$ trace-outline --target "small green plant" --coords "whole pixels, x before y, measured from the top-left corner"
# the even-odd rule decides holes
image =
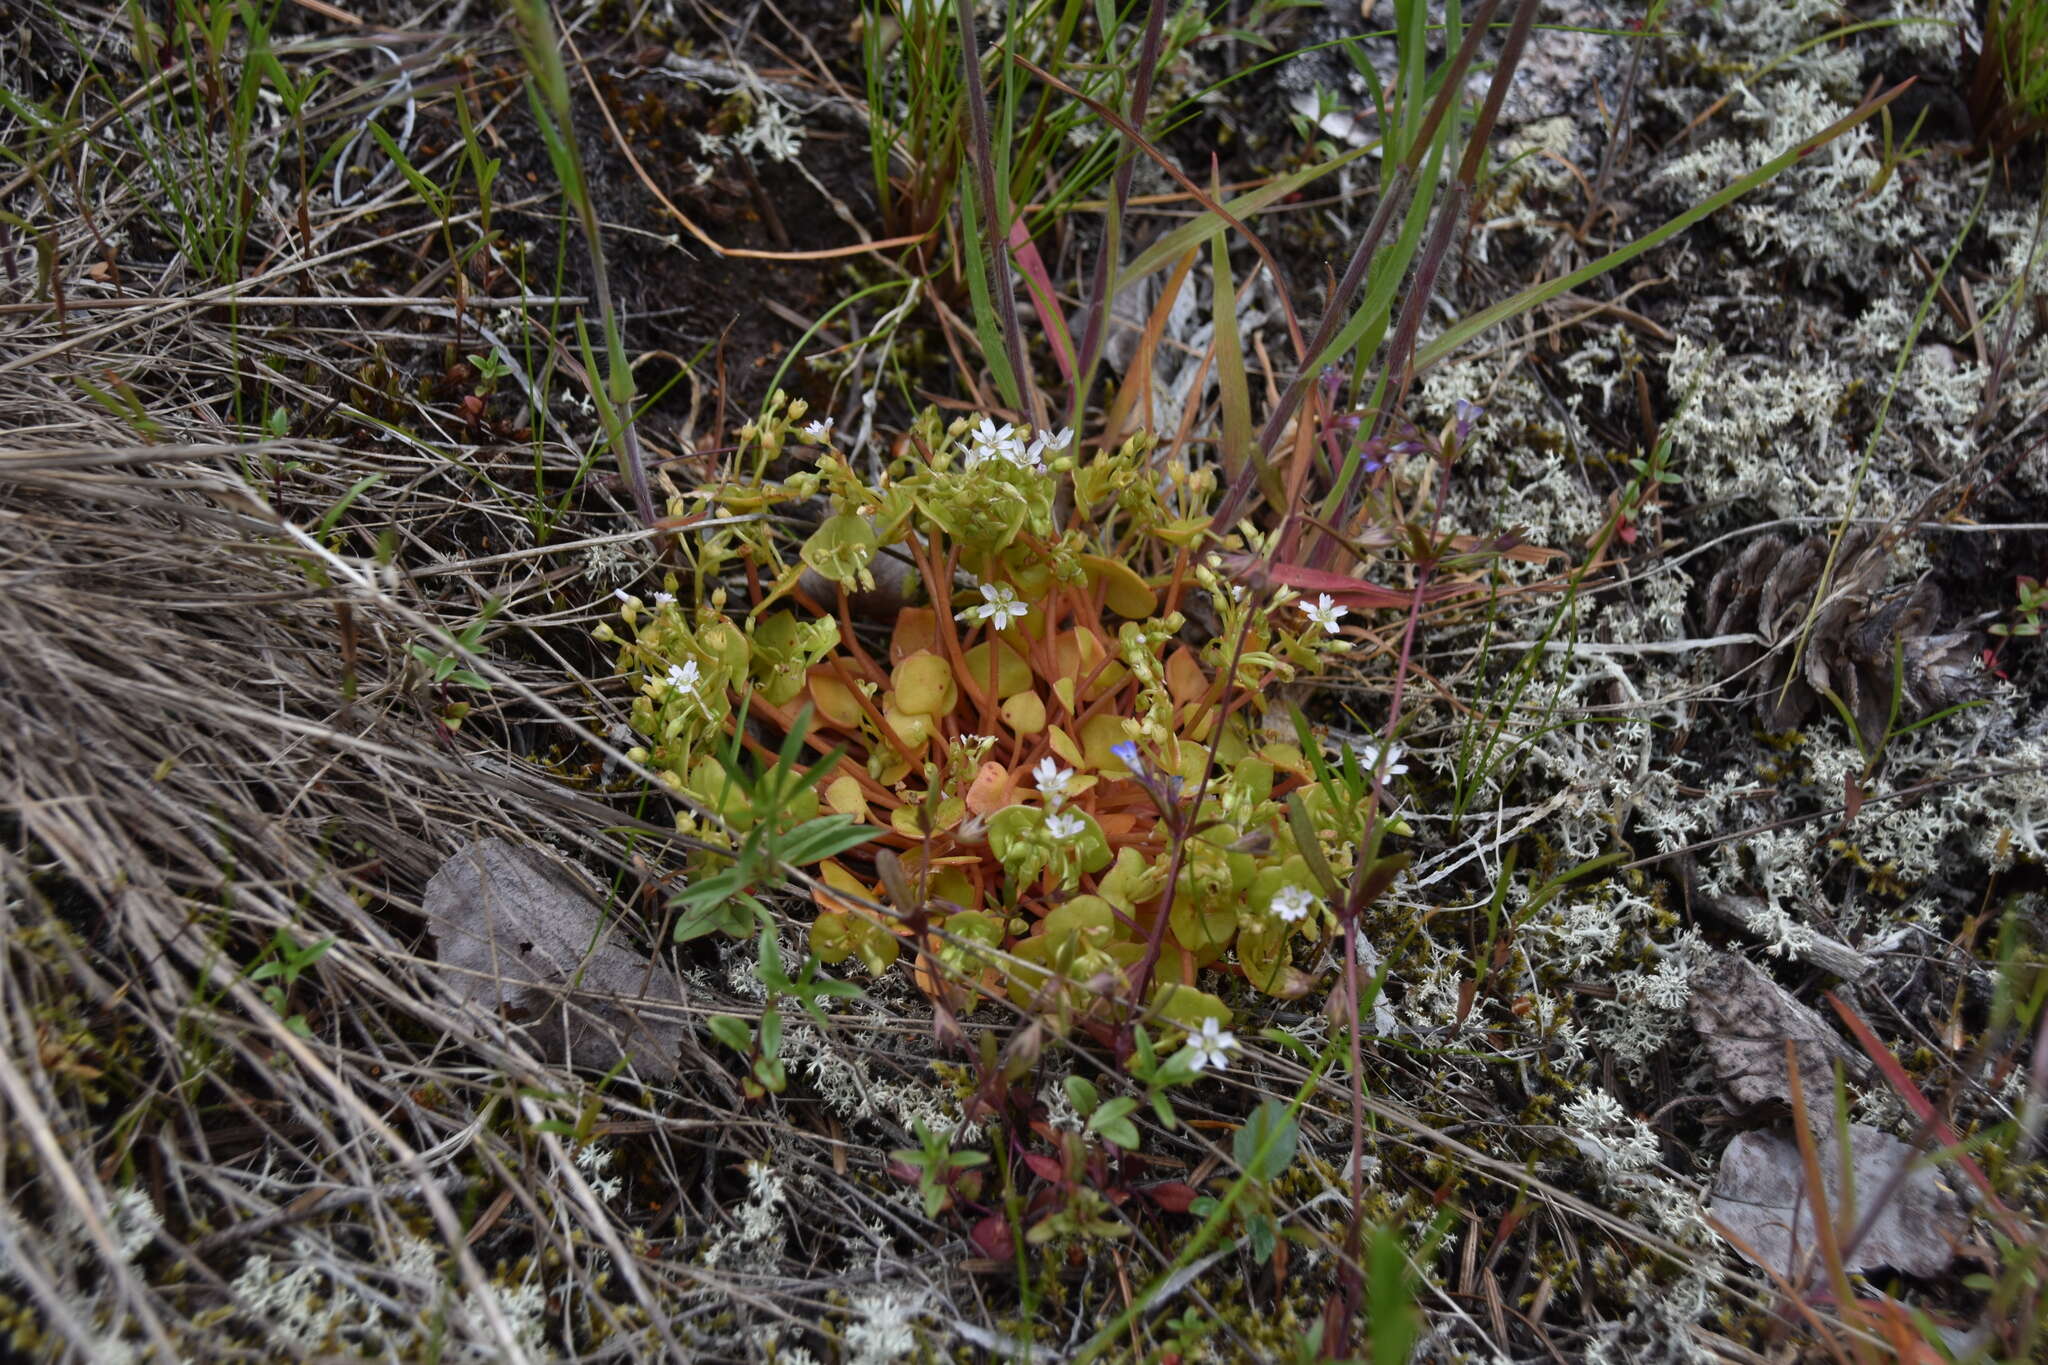
[[[1291,1107],[1285,1100],[1264,1100],[1235,1132],[1231,1151],[1242,1175],[1241,1194],[1234,1211],[1244,1244],[1258,1264],[1270,1263],[1278,1245],[1280,1230],[1272,1188],[1294,1159],[1299,1144],[1299,1128]],[[1206,1195],[1191,1206],[1189,1212],[1205,1219],[1225,1212],[1222,1199]]]
[[[728,1015],[714,1016],[707,1024],[713,1037],[740,1055],[747,1063],[748,1071],[742,1082],[743,1091],[751,1100],[782,1093],[787,1085],[786,1070],[781,1059],[782,1017],[779,1010],[771,1006],[764,1010],[757,1028],[751,1027],[740,1017]]]
[[[2021,575],[2016,580],[2016,602],[2012,610],[2013,620],[1994,623],[1988,628],[1991,634],[2007,637],[2035,637],[2042,633],[2041,614],[2048,609],[2048,587],[2032,577]]]
[[[1214,474],[1174,465],[1155,473],[1146,436],[1083,462],[1069,433],[1028,434],[991,421],[919,419],[907,454],[872,483],[831,446],[829,430],[777,405],[743,432],[735,481],[700,494],[716,525],[695,541],[698,608],[684,612],[673,580],[651,613],[631,598],[622,614],[631,636],[600,628],[639,687],[630,722],[644,741],[631,752],[687,803],[678,830],[734,849],[735,864],[694,883],[678,934],[752,931],[748,885],[789,849],[769,839],[768,809],[785,825],[838,819],[804,838],[803,856],[824,861],[809,946],[824,961],[881,970],[907,951],[920,988],[956,1011],[993,990],[1033,1009],[1111,1027],[1133,1002],[1151,1006],[1189,1030],[1231,1012],[1196,981],[1205,971],[1240,978],[1267,995],[1296,998],[1314,987],[1308,964],[1337,924],[1331,907],[1358,862],[1374,785],[1341,783],[1316,748],[1266,735],[1256,724],[1274,684],[1321,672],[1346,649],[1341,602],[1233,584],[1223,562],[1193,548],[1205,536]],[[759,523],[724,513],[802,504],[823,496],[833,509],[792,559]],[[840,626],[881,575],[898,585],[886,655]],[[745,720],[783,731],[769,799],[749,794],[740,752],[766,750]],[[750,473],[809,443],[816,466],[775,483]],[[1221,625],[1200,649],[1179,638],[1195,602]],[[745,606],[716,583],[735,571],[750,585]],[[841,858],[864,828],[878,847],[858,861]],[[1121,976],[1120,993],[1088,984]]]
[[[488,680],[463,664],[464,656],[476,654],[480,649],[489,623],[502,607],[502,601],[492,600],[473,622],[454,632],[443,632],[443,639],[436,644],[414,642],[408,647],[413,659],[423,671],[427,682],[435,686],[451,683],[487,692],[492,686]]]
[[[979,1201],[983,1191],[984,1178],[981,1169],[991,1160],[987,1152],[954,1150],[950,1137],[933,1131],[921,1118],[914,1124],[919,1147],[890,1151],[892,1171],[899,1179],[913,1179],[917,1182],[926,1217],[935,1217],[965,1202]]]
[[[285,1026],[301,1037],[311,1037],[310,1027],[303,1013],[290,1012],[289,995],[303,973],[327,954],[336,940],[331,936],[303,946],[289,930],[280,927],[263,954],[246,974],[251,983],[261,983],[261,997],[283,1018]]]
[[[808,956],[793,978],[785,970],[772,917],[756,903],[759,931],[756,974],[768,993],[758,1027],[751,1028],[738,1016],[714,1016],[708,1026],[714,1037],[744,1058],[749,1069],[741,1084],[750,1100],[784,1092],[788,1080],[781,1053],[784,1021],[778,1002],[785,997],[792,1000],[823,1028],[831,1025],[820,1001],[858,997],[859,989],[851,984],[817,976],[818,959]]]
[[[733,744],[715,751],[711,764],[696,771],[701,786],[695,791],[723,829],[737,835],[729,853],[712,853],[707,860],[731,864],[697,878],[670,902],[679,913],[673,936],[678,943],[720,932],[736,936],[772,926],[772,917],[757,897],[757,890],[780,884],[784,866],[806,867],[867,843],[872,834],[843,812],[819,814],[818,783],[831,773],[832,763],[821,763],[804,772],[798,765],[811,719],[807,708],[795,718],[771,767],[756,776],[742,747],[744,727],[736,728]],[[671,666],[656,688],[680,699],[695,698],[704,681],[695,661]],[[773,942],[764,945],[764,965]]]

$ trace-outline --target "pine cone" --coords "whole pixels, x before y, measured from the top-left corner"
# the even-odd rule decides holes
[[[1762,660],[1765,686],[1757,702],[1765,728],[1778,732],[1801,725],[1819,706],[1824,692],[1833,691],[1851,711],[1864,744],[1874,744],[1894,722],[1892,707],[1896,689],[1900,714],[1938,710],[1977,695],[1974,657],[1979,643],[1969,632],[1935,633],[1944,608],[1939,590],[1926,577],[1909,587],[1883,589],[1890,545],[1863,527],[1852,527],[1843,535],[1828,596],[1814,612],[1814,594],[1829,558],[1829,537],[1816,534],[1793,548],[1776,535],[1761,537],[1715,575],[1707,589],[1706,614],[1712,635],[1752,633],[1759,639],[1718,646],[1717,661],[1724,677],[1744,673]],[[1802,654],[1795,642],[1810,613],[1813,621]]]

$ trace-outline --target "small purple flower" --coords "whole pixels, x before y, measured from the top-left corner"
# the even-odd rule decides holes
[[[1461,398],[1456,400],[1455,407],[1456,429],[1458,438],[1461,442],[1468,437],[1473,428],[1485,415],[1485,407]]]
[[[1125,741],[1113,746],[1110,752],[1135,774],[1143,771],[1143,761],[1135,742]]]

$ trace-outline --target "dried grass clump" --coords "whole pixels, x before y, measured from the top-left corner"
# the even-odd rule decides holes
[[[831,1286],[803,1268],[840,1250],[840,1231],[890,1223],[915,1248],[917,1230],[855,1183],[826,1180],[845,1143],[742,1112],[736,1086],[689,1041],[702,1012],[746,1007],[703,980],[629,1001],[564,990],[568,1010],[600,1021],[615,1009],[643,1011],[683,1040],[679,1080],[658,1087],[573,1073],[523,1028],[472,1005],[425,939],[419,896],[442,861],[479,834],[554,848],[621,877],[615,938],[645,952],[658,930],[633,912],[666,832],[574,790],[596,688],[577,678],[573,651],[597,615],[574,604],[602,591],[581,578],[591,543],[636,540],[616,507],[563,523],[555,550],[463,556],[517,512],[478,500],[464,470],[389,447],[219,441],[215,430],[163,431],[152,445],[67,394],[58,368],[118,365],[153,412],[207,410],[186,377],[226,371],[225,330],[60,335],[54,322],[15,331],[0,350],[11,439],[0,450],[0,965],[0,1106],[6,1118],[0,1329],[20,1350],[108,1358],[153,1345],[161,1359],[281,1358],[306,1350],[418,1352],[440,1331],[442,1359],[517,1360],[604,1349],[628,1359],[702,1342]],[[494,598],[509,602],[477,667],[494,685],[455,733],[409,652]],[[804,1200],[780,1214],[791,1234],[740,1269],[701,1264],[705,1249],[734,1235],[746,1164],[772,1160]],[[274,1008],[250,976],[283,931],[302,946],[334,940]],[[372,474],[329,549],[297,529]],[[395,567],[379,571],[371,554],[386,530],[400,537]],[[298,464],[281,486],[242,476]],[[295,516],[269,505],[274,487],[287,488]],[[433,555],[408,539],[431,526]]]

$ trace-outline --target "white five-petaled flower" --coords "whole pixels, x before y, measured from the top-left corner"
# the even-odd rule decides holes
[[[1212,1066],[1220,1070],[1227,1068],[1229,1052],[1235,1049],[1237,1045],[1234,1035],[1222,1029],[1214,1017],[1204,1018],[1199,1028],[1189,1034],[1187,1040],[1193,1069],[1198,1072]]]
[[[1048,810],[1057,810],[1065,798],[1069,784],[1075,771],[1061,767],[1054,758],[1048,756],[1041,759],[1032,771],[1037,789],[1046,800]]]
[[[1054,839],[1063,842],[1068,842],[1078,837],[1087,830],[1087,821],[1080,816],[1065,812],[1054,812],[1046,817],[1044,823],[1044,831]]]
[[[1275,892],[1271,901],[1271,909],[1284,922],[1297,923],[1309,915],[1319,904],[1318,898],[1309,891],[1298,886],[1288,885]]]
[[[697,691],[700,675],[698,664],[693,660],[679,666],[672,664],[668,670],[665,681],[670,688],[678,693],[693,694]]]
[[[1026,449],[1023,463],[1041,471],[1044,467],[1044,456],[1049,453],[1056,454],[1065,450],[1073,444],[1074,434],[1071,427],[1066,427],[1054,432],[1039,432]]]
[[[658,591],[652,595],[656,608],[672,604],[676,601],[674,594],[662,591]]]
[[[1311,626],[1320,626],[1327,634],[1334,635],[1340,631],[1339,622],[1348,612],[1348,608],[1334,602],[1328,593],[1320,594],[1314,605],[1302,599],[1297,605],[1307,616]]]
[[[829,417],[809,422],[801,429],[803,435],[814,440],[822,441],[828,437],[833,425],[833,418]]]
[[[1006,629],[1012,620],[1028,615],[1029,607],[1017,599],[1016,591],[1007,584],[983,583],[978,588],[984,600],[955,615],[957,620],[965,623],[986,622],[999,631]]]
[[[1360,764],[1369,772],[1378,772],[1382,777],[1406,773],[1410,768],[1401,758],[1405,747],[1397,742],[1390,743],[1383,748],[1375,742],[1364,741],[1354,743],[1353,748]]]
[[[1028,463],[1023,442],[1012,425],[1007,423],[998,425],[991,418],[983,417],[967,433],[967,448],[964,464],[971,471],[987,461],[999,459],[1019,465]]]

